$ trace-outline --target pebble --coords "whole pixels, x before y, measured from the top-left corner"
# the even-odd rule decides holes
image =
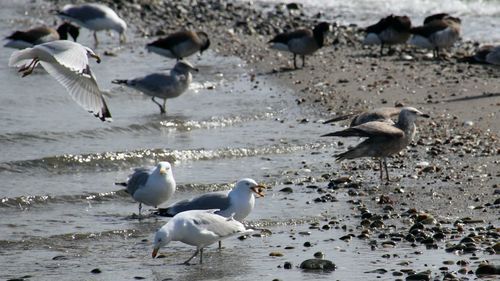
[[[323,259],[309,259],[304,261],[300,264],[300,268],[306,270],[315,270],[330,271],[334,271],[336,268],[335,264],[332,261]]]
[[[476,270],[475,272],[476,276],[485,275],[500,275],[500,266],[495,265],[491,264],[483,264],[485,265],[480,265]]]
[[[96,269],[92,269],[90,272],[94,274],[98,274],[102,272],[99,268],[94,268]]]
[[[285,262],[284,265],[284,269],[291,269],[293,266],[291,262]]]
[[[404,280],[409,281],[430,281],[431,279],[431,272],[429,271],[425,271],[427,272],[421,272],[411,275],[410,275]]]
[[[283,253],[279,252],[273,252],[269,253],[269,256],[276,257],[280,257],[284,256]]]

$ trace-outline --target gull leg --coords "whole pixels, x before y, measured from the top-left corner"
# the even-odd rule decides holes
[[[139,217],[141,217],[142,205],[142,203],[139,203]]]
[[[161,113],[165,114],[166,112],[166,103],[167,99],[165,99],[167,98],[163,99],[163,112]]]
[[[197,249],[193,255],[187,260],[182,264],[189,265],[189,263],[200,251],[200,249]]]
[[[390,181],[388,170],[386,157],[384,157],[384,164],[386,175],[387,182],[391,182]]]
[[[159,103],[156,101],[154,97],[152,97],[152,101],[160,107],[160,112],[161,114],[165,114],[166,113],[164,107],[165,106],[163,106]],[[166,101],[165,99],[164,101]]]
[[[200,251],[200,262],[198,263],[202,264],[203,254],[203,248],[201,248]]]
[[[379,158],[379,163],[380,175],[380,179],[382,182],[383,178],[383,171],[382,162],[382,158]]]
[[[384,56],[383,55],[383,51],[384,45],[382,42],[380,50],[380,57]]]
[[[294,62],[294,68],[297,69],[296,59],[296,55],[294,52],[293,56]]]
[[[95,42],[95,46],[97,47],[99,43],[98,40],[97,35],[97,31],[94,31],[93,35]]]
[[[218,248],[219,250],[222,249],[222,245],[221,241],[218,241]]]
[[[304,68],[306,66],[305,61],[305,55],[302,55],[302,60],[303,62],[302,67]]]
[[[23,72],[22,78],[32,73],[34,70],[36,66],[39,61],[38,59],[33,59],[28,65],[21,68],[18,72]]]

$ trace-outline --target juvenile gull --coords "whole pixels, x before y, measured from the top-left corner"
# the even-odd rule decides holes
[[[363,142],[343,153],[335,155],[337,161],[341,161],[345,159],[353,159],[363,157],[375,157],[379,158],[380,172],[380,177],[383,181],[382,159],[383,160],[387,181],[390,181],[388,171],[386,158],[391,155],[399,152],[405,148],[413,140],[416,130],[415,121],[418,115],[426,118],[430,117],[429,116],[412,107],[404,107],[399,114],[398,122],[393,125],[386,122],[374,121],[369,122],[343,130],[323,135],[321,136],[330,136],[349,137],[354,136],[367,138]]]
[[[169,162],[164,161],[157,164],[156,167],[148,168],[141,167],[134,169],[134,171],[128,178],[127,182],[117,183],[114,184],[125,186],[127,187],[127,191],[139,204],[139,214],[141,216],[142,204],[155,207],[167,201],[174,193],[176,189],[176,183],[172,171],[171,166]]]
[[[4,47],[8,47],[18,49],[22,49],[32,47],[35,45],[41,44],[52,41],[59,40],[68,40],[68,33],[75,42],[79,34],[79,28],[69,23],[65,22],[56,29],[46,26],[40,26],[32,28],[28,30],[22,31],[16,31],[9,36],[4,39],[8,40]]]
[[[11,56],[9,62],[9,66],[21,66],[18,72],[23,72],[23,77],[31,74],[38,63],[40,63],[46,71],[65,87],[73,99],[82,107],[89,112],[103,121],[111,121],[111,115],[93,74],[90,69],[88,57],[92,57],[96,59],[99,64],[100,58],[90,49],[77,43],[65,40],[56,40],[29,48],[14,52]]]
[[[192,79],[191,71],[198,71],[198,69],[193,67],[188,61],[178,61],[174,67],[170,72],[170,74],[162,73],[154,73],[141,77],[130,79],[116,79],[111,82],[115,84],[121,84],[137,90],[147,95],[152,97],[152,101],[160,107],[160,113],[165,115],[166,111],[165,108],[167,99],[178,97],[188,89]],[[158,103],[155,99],[155,97],[163,99],[163,104]]]
[[[315,26],[313,30],[307,29],[301,29],[289,32],[279,34],[269,41],[272,49],[276,49],[293,53],[294,65],[295,69],[297,69],[296,56],[301,55],[303,63],[301,67],[305,67],[305,56],[312,54],[322,47],[323,47],[326,34],[330,29],[330,23],[322,22]]]
[[[326,124],[335,122],[345,120],[352,117],[349,127],[353,127],[361,124],[373,121],[377,121],[386,122],[390,124],[394,124],[392,118],[399,115],[400,111],[401,111],[402,107],[382,107],[369,110],[365,111],[358,114],[349,114],[337,117],[324,121],[323,124]]]
[[[93,31],[94,40],[96,45],[98,44],[97,32],[103,30],[114,30],[119,33],[120,43],[124,43],[126,41],[125,32],[127,28],[125,21],[118,16],[115,11],[105,5],[94,3],[88,3],[84,4],[76,5],[69,4],[65,5],[62,10],[58,11],[58,16],[66,20],[74,22],[79,25]]]
[[[188,31],[182,31],[176,32],[172,34],[165,38],[159,39],[153,42],[146,45],[147,50],[166,57],[181,60],[186,57],[190,56],[195,53],[198,52],[202,53],[210,47],[210,41],[207,34],[204,32]]]
[[[383,54],[383,49],[385,45],[389,45],[403,44],[407,42],[411,35],[410,31],[411,27],[411,21],[409,17],[405,16],[395,16],[391,14],[391,15],[381,19],[380,21],[373,25],[367,27],[365,30],[367,34],[362,44],[369,45],[381,45],[380,52],[380,56],[384,55]]]
[[[461,20],[458,18],[450,16],[447,14],[441,13],[443,14],[438,14],[427,17],[424,21],[424,25],[422,26],[412,28],[411,32],[413,35],[409,43],[421,48],[432,49],[435,58],[439,58],[439,53],[441,49],[446,49],[452,47],[455,42],[459,39],[461,31]]]
[[[183,264],[188,264],[199,252],[200,256],[199,264],[203,263],[202,262],[203,249],[207,246],[232,236],[248,234],[254,231],[250,229],[246,229],[244,225],[231,217],[227,218],[213,213],[213,210],[192,210],[178,213],[160,229],[156,233],[154,240],[154,248],[151,256],[155,258],[160,248],[166,245],[172,241],[179,241],[189,245],[196,246],[196,252]]]

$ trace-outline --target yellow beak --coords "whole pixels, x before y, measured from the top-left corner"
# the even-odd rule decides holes
[[[157,256],[159,248],[155,247],[153,250],[152,254],[152,258],[155,258]]]
[[[265,186],[261,185],[256,185],[258,186],[251,187],[251,189],[257,196],[258,197],[263,197],[266,195],[262,192],[267,188]]]
[[[159,170],[161,171],[159,171],[161,175],[166,175],[167,174],[167,170],[163,168],[161,169]]]

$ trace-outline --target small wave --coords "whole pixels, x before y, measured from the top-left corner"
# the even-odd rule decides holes
[[[29,195],[10,198],[6,197],[0,199],[0,208],[18,208],[22,210],[37,205],[47,204],[70,203],[76,203],[88,201],[93,201],[98,202],[110,200],[114,198],[126,197],[130,196],[123,189],[118,191],[107,192],[97,193],[93,193],[77,195],[64,195],[60,196],[44,195]]]
[[[24,132],[0,134],[0,144],[15,144],[24,143],[29,144],[35,142],[59,142],[70,139],[80,139],[84,138],[93,139],[99,139],[111,134],[122,134],[148,132],[166,131],[164,130],[185,132],[195,129],[205,129],[224,128],[247,122],[262,120],[266,120],[275,117],[275,113],[262,112],[255,114],[243,116],[213,117],[207,120],[183,120],[179,119],[165,120],[157,120],[148,122],[141,124],[132,124],[125,126],[114,126],[103,128],[88,130],[82,130],[74,132],[49,132],[45,131],[35,132]]]
[[[273,154],[285,154],[303,150],[320,149],[330,145],[325,142],[323,143],[312,143],[300,145],[286,144],[280,144],[249,148],[225,148],[213,150],[198,149],[186,150],[150,149],[142,149],[133,151],[113,152],[96,153],[75,155],[71,154],[41,158],[39,159],[7,162],[0,164],[0,172],[5,171],[14,171],[21,172],[29,170],[38,169],[44,170],[48,172],[63,173],[113,171],[119,169],[156,163],[160,161],[168,161],[172,163],[188,161],[196,161],[239,158]]]

